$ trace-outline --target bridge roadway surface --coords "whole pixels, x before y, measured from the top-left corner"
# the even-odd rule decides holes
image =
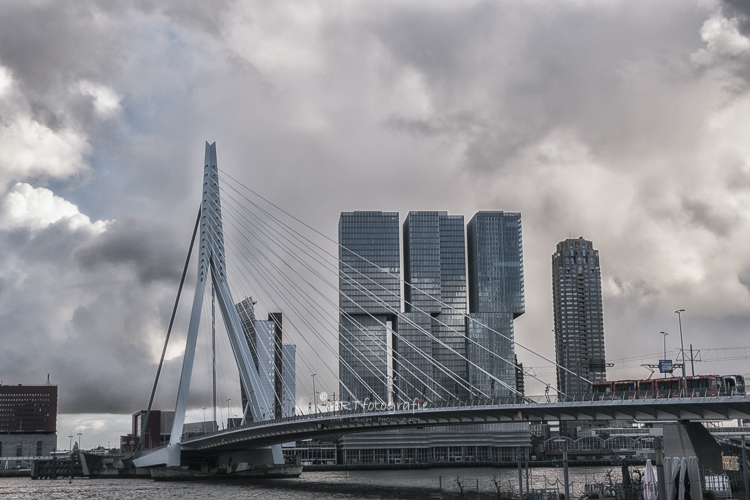
[[[403,428],[419,428],[433,426],[530,421],[574,421],[624,419],[651,420],[725,420],[750,417],[750,395],[729,396],[585,401],[535,402],[527,398],[525,403],[497,404],[485,404],[469,406],[442,406],[403,411],[368,411],[361,408],[356,411],[326,412],[247,424],[243,426],[192,437],[182,440],[181,447],[183,453],[195,454],[220,452],[260,447],[332,434],[341,434]]]

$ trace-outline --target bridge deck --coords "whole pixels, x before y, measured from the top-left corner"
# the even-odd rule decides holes
[[[592,401],[530,402],[503,404],[486,404],[470,406],[452,406],[432,407],[403,411],[369,411],[365,410],[321,413],[253,423],[239,427],[193,437],[183,441],[181,447],[183,451],[205,452],[260,447],[329,434],[339,434],[372,431],[382,429],[417,428],[432,426],[525,421],[557,421],[631,419],[644,420],[725,420],[750,417],[750,396],[721,396],[717,397],[697,397]]]

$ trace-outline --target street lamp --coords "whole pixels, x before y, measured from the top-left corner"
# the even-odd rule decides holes
[[[67,437],[71,438],[69,440],[69,447],[71,451],[72,449],[72,440],[74,436],[73,435],[72,431],[69,431],[72,433]]]
[[[202,426],[202,430],[205,429],[205,421],[206,423],[205,411],[207,407],[203,407],[203,414],[204,418]]]
[[[680,333],[681,346],[682,356],[682,369],[683,389],[686,389],[686,385],[685,364],[685,356],[683,338],[681,323],[681,313],[686,311],[683,309],[679,309],[674,312],[678,314],[678,318]]]
[[[227,428],[229,428],[229,424],[231,421],[231,413],[230,404],[231,398],[229,398],[227,399],[228,417],[228,423]]]
[[[310,376],[312,376],[314,393],[313,394],[314,403],[315,407],[315,414],[317,415],[318,410],[317,409],[317,394],[315,386],[315,378],[317,374],[315,373],[314,373]]]
[[[664,356],[663,358],[666,362],[666,337],[668,334],[669,333],[665,332],[661,331],[663,332],[658,332],[663,335],[664,343]],[[665,370],[664,375],[665,380],[667,377],[667,373]]]
[[[77,434],[79,436],[79,440],[78,444],[79,446],[79,450],[82,450],[82,445],[81,436],[83,435],[82,431],[82,427]]]

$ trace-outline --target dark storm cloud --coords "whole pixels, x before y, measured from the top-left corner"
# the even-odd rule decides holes
[[[180,276],[181,260],[184,260],[182,245],[177,244],[178,238],[169,226],[124,216],[111,223],[105,232],[75,250],[74,257],[83,270],[96,271],[109,266],[123,265],[135,271],[142,285],[157,280],[165,280],[171,283],[176,283]]]
[[[746,35],[750,35],[750,3],[744,0],[722,0],[722,10],[726,17],[730,18],[735,17],[738,19],[740,32]]]

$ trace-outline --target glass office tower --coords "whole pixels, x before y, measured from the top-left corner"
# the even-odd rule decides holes
[[[429,400],[466,399],[466,349],[464,316],[466,312],[466,266],[464,244],[464,217],[440,212],[409,212],[403,224],[405,299],[405,310],[399,322],[399,335],[417,349],[404,342],[394,342],[394,357],[395,387],[408,399],[425,397]],[[431,381],[429,387],[416,379]]]
[[[477,212],[467,226],[467,237],[470,315],[466,318],[467,346],[468,358],[482,369],[469,365],[468,374],[471,385],[478,389],[476,396],[504,397],[513,394],[511,389],[517,389],[514,337],[514,320],[525,312],[521,217],[521,213],[496,211]],[[483,370],[492,375],[488,376]]]
[[[581,237],[577,239],[567,239],[557,244],[556,252],[552,256],[554,321],[555,332],[556,362],[571,371],[557,369],[557,387],[563,394],[572,395],[591,392],[591,385],[580,377],[592,382],[606,381],[606,374],[599,252],[593,248],[592,242]]]
[[[357,212],[342,212],[339,223],[339,304],[340,310],[339,337],[339,376],[341,380],[340,393],[343,401],[381,400],[389,402],[389,389],[386,382],[388,372],[388,328],[395,328],[397,316],[401,308],[399,222],[398,212]]]

